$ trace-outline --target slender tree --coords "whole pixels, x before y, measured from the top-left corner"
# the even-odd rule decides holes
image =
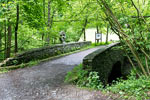
[[[19,18],[19,4],[17,4],[16,9],[17,11],[16,16],[16,20],[15,33],[15,53],[19,52],[18,51],[18,40],[17,42],[18,38],[17,36],[18,34],[18,30]]]
[[[51,0],[48,0],[48,22],[47,27],[48,25],[48,30],[50,30],[50,26],[51,16]],[[48,34],[47,41],[49,45],[50,43],[50,34],[48,32]]]
[[[11,25],[11,24],[9,20],[11,19],[8,19],[8,28],[7,41],[7,49],[6,58],[9,58],[11,53],[11,39],[12,35],[11,30],[12,32]]]
[[[86,28],[88,21],[86,17],[85,22],[83,28],[84,37],[84,41],[86,41]]]
[[[109,25],[107,25],[107,29],[106,38],[106,45],[108,43],[108,39],[109,31]]]
[[[84,35],[84,41],[86,41],[86,30],[85,32],[86,28],[86,27],[88,23],[88,17],[86,17],[84,21],[84,22],[81,32],[80,37],[83,33]],[[77,41],[79,41],[80,38],[79,37]]]
[[[0,29],[0,51],[2,48],[2,32],[4,25],[3,23],[2,26]],[[0,24],[1,24],[1,23],[0,22]]]
[[[5,49],[5,57],[3,58],[7,58],[7,30],[6,19],[4,22],[4,35],[5,47],[4,51]]]
[[[2,33],[0,31],[0,51],[2,48]]]
[[[45,8],[45,0],[43,0],[43,14],[44,22],[45,22],[46,13]],[[42,36],[42,42],[44,39],[45,33],[43,31]],[[44,24],[44,25],[45,25],[46,24]]]

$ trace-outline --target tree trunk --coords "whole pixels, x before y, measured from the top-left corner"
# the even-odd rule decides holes
[[[18,38],[17,40],[18,29],[19,19],[19,5],[18,3],[16,9],[17,7],[17,14],[16,12],[17,18],[16,16],[16,21],[15,34],[15,53],[19,52],[18,51],[18,40],[17,42]]]
[[[86,16],[85,21],[86,22],[84,22],[82,30],[80,35],[78,39],[77,40],[78,42],[80,38],[83,33],[84,33],[84,41],[86,41],[86,32],[85,31],[88,21]]]
[[[2,33],[4,26],[4,24],[2,24],[2,27],[0,29],[0,51],[2,48]]]
[[[50,16],[51,12],[51,0],[48,0],[48,26],[50,26],[50,18],[51,14]]]
[[[87,21],[88,22],[86,17],[85,22],[83,27],[84,37],[84,41],[86,41],[86,30],[85,30],[87,25]]]
[[[53,23],[53,19],[55,15],[56,9],[53,9],[53,11],[51,11],[51,5],[52,1],[50,0],[48,2],[48,28],[49,32],[47,40],[48,44],[50,44],[50,31],[52,27]]]
[[[3,33],[2,35],[3,32],[3,28],[4,30],[5,24],[3,22],[0,29],[0,50],[2,50],[2,41]]]
[[[99,29],[98,25],[96,26],[97,32],[98,33],[99,33]]]
[[[43,13],[44,23],[45,21],[45,15],[46,17],[45,10],[45,0],[43,0]],[[42,42],[44,39],[45,33],[43,31],[42,36]]]
[[[2,48],[2,35],[0,31],[0,51]]]
[[[84,32],[84,41],[86,41],[86,31],[85,31],[88,21],[86,16],[85,22],[83,27],[83,31],[81,32]]]
[[[11,53],[11,35],[12,37],[11,28],[11,23],[10,25],[9,20],[8,18],[8,23],[9,23],[8,28],[8,34],[7,39],[8,37],[7,42],[7,49],[6,58],[9,58]]]
[[[48,26],[47,24],[48,28],[49,31],[50,27],[50,24],[51,20],[50,22],[51,18],[50,20],[51,12],[51,0],[48,0]],[[47,39],[48,40],[46,40],[49,45],[50,43],[50,34],[48,34]]]
[[[6,19],[4,22],[5,26],[4,27],[4,35],[5,47],[5,57],[6,59],[7,51],[7,30]]]
[[[99,28],[98,25],[96,25],[96,30],[97,30],[97,33],[101,33],[99,32]],[[98,38],[95,43],[97,42],[98,44],[100,40]],[[96,39],[96,36],[95,36],[95,39]],[[101,41],[103,40],[101,39]],[[101,37],[101,38],[103,38]],[[101,35],[102,36],[102,35]]]
[[[108,24],[107,29],[106,40],[106,45],[108,42],[108,38],[109,30],[109,26]]]
[[[86,31],[84,27],[84,41],[86,41]]]
[[[45,0],[43,0],[43,10],[44,22],[45,20],[45,15],[46,17],[45,10]]]

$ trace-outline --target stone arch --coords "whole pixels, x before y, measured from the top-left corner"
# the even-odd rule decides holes
[[[131,70],[130,65],[128,60],[124,60],[126,59],[126,57],[122,49],[118,48],[117,45],[118,44],[112,44],[114,45],[109,45],[105,48],[104,49],[102,48],[88,55],[83,59],[83,63],[84,69],[89,69],[87,70],[91,69],[91,71],[95,71],[98,72],[99,78],[104,85],[108,85],[107,84],[112,82],[112,80],[116,80],[117,78],[122,77],[126,79],[126,76],[129,75],[130,71]],[[116,47],[114,47],[115,45]],[[120,67],[117,67],[118,66]]]
[[[121,66],[122,65],[120,61],[117,61],[114,65],[113,63],[112,69],[109,75],[108,79],[108,83],[110,83],[110,85],[113,81],[114,79],[116,82],[117,78],[118,78],[122,77]]]

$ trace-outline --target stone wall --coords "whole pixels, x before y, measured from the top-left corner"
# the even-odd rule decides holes
[[[46,47],[33,49],[23,53],[19,54],[13,58],[12,58],[7,61],[6,61],[5,65],[8,66],[12,65],[16,64],[15,65],[23,63],[26,63],[32,60],[42,59],[58,55],[65,53],[67,53],[73,51],[78,50],[82,48],[91,44],[91,42],[89,41],[85,41],[87,42],[78,42],[70,43],[62,44],[58,44],[54,46],[48,46]]]
[[[108,79],[113,79],[113,77],[115,78],[119,77],[118,75],[124,76],[128,75],[131,68],[131,67],[126,57],[125,56],[124,52],[120,49],[119,48],[115,48],[120,44],[118,43],[113,43],[115,44],[108,45],[106,48],[100,49],[86,56],[83,61],[83,65],[85,69],[89,69],[89,67],[94,71],[98,72],[100,77],[100,80],[105,84],[109,83],[111,81],[113,81]],[[113,72],[112,74],[112,71],[114,71],[113,69],[114,67],[116,71],[115,73]]]

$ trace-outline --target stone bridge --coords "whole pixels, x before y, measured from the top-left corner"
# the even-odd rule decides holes
[[[124,78],[129,74],[131,67],[131,66],[124,53],[123,50],[122,50],[118,48],[120,43],[114,43],[112,44],[111,44],[102,49],[99,49],[88,55],[83,59],[83,63],[84,69],[89,69],[93,71],[95,71],[99,73],[100,79],[104,84],[111,83],[112,83],[112,81],[117,79],[118,78],[122,77]]]
[[[7,65],[5,66],[17,65],[22,63],[26,63],[30,61],[35,60],[43,59],[59,55],[66,53],[72,52],[73,51],[78,50],[89,45],[91,45],[91,42],[89,41],[85,41],[83,42],[75,42],[62,44],[58,44],[51,46],[44,46],[46,47],[32,49],[22,53],[16,55],[15,57],[9,58],[2,63],[0,63],[0,66],[4,66]]]
[[[83,62],[86,69],[88,65],[94,71],[99,71],[101,80],[106,83],[109,82],[115,78],[119,76],[124,75],[123,72],[125,72],[124,68],[126,68],[125,58],[122,51],[116,48],[114,48],[118,45],[117,43],[106,46],[100,46],[86,50],[75,53],[65,56],[60,57],[56,59],[48,60],[44,62],[42,62],[32,67],[29,67],[16,70],[12,71],[2,74],[0,74],[0,100],[55,100],[112,100],[110,97],[104,96],[101,92],[84,89],[83,88],[81,89],[67,83],[64,83],[64,78],[68,72],[70,71],[76,66]],[[15,57],[9,62],[13,62],[17,61],[20,62],[24,61],[27,62],[31,60],[40,59],[50,56],[58,55],[58,54],[67,52],[78,49],[80,48],[92,44],[89,42],[81,42],[79,43],[74,43],[62,45],[58,45],[51,47],[45,47],[37,49],[22,53]],[[29,59],[25,60],[25,59],[29,57]],[[14,63],[9,63],[12,64]],[[110,76],[115,76],[113,77]]]

